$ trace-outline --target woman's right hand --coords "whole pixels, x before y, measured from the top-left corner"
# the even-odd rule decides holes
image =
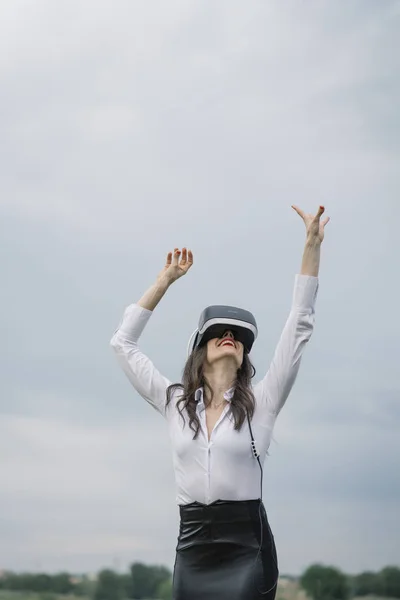
[[[178,248],[175,248],[173,253],[171,252],[168,253],[166,263],[163,269],[159,274],[157,278],[158,281],[169,285],[187,273],[190,268],[193,264],[193,254],[184,247],[181,252]]]

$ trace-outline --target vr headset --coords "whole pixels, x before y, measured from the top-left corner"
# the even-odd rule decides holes
[[[249,353],[258,334],[257,324],[253,315],[248,311],[237,307],[221,305],[213,305],[204,309],[200,316],[198,326],[190,338],[187,350],[187,356],[189,357],[193,350],[207,343],[210,339],[222,337],[227,330],[232,331],[235,339],[243,344],[245,352]]]

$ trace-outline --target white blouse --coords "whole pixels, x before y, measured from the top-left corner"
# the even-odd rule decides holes
[[[113,335],[110,343],[122,368],[136,391],[166,419],[171,443],[177,493],[176,502],[181,505],[197,501],[208,504],[218,499],[229,500],[239,500],[256,499],[260,497],[260,468],[252,453],[250,432],[246,418],[240,431],[235,431],[229,403],[233,390],[226,391],[225,397],[228,401],[208,440],[202,388],[196,391],[196,409],[201,425],[197,439],[193,440],[194,431],[189,428],[187,414],[185,426],[175,404],[182,393],[178,388],[166,408],[166,391],[171,382],[158,371],[150,360],[139,348],[138,341],[153,312],[131,303],[126,309],[120,325]],[[251,424],[262,466],[265,460],[276,418],[290,393],[298,373],[303,351],[313,332],[315,316],[315,305],[319,284],[318,277],[296,274],[291,309],[267,373],[261,381],[252,387],[255,398],[255,411]]]

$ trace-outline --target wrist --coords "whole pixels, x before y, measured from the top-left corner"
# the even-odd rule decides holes
[[[153,311],[156,307],[167,291],[169,286],[164,278],[158,277],[155,282],[145,293],[142,297],[137,303],[140,306],[148,310]]]
[[[316,235],[307,235],[306,238],[306,246],[312,247],[316,247],[320,246],[322,242],[321,242],[320,238],[315,236]]]
[[[171,280],[164,276],[161,276],[157,278],[155,283],[155,287],[161,291],[165,292],[168,289],[172,282]]]

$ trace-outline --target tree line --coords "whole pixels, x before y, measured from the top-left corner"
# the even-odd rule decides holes
[[[156,565],[147,565],[135,561],[127,573],[121,574],[107,568],[99,572],[96,581],[91,581],[88,576],[76,577],[66,572],[51,575],[44,573],[22,573],[6,572],[0,578],[0,590],[33,592],[41,594],[44,600],[55,600],[55,596],[64,595],[86,596],[94,600],[125,600],[130,599],[141,600],[145,599],[172,600],[172,573],[167,567]],[[307,569],[298,580],[300,585],[312,600],[348,600],[353,597],[375,596],[400,599],[400,568],[388,566],[378,572],[365,572],[355,575],[348,575],[336,568],[315,563]]]
[[[139,562],[132,564],[128,572],[121,574],[109,569],[100,570],[95,582],[85,575],[78,577],[64,571],[53,575],[45,573],[17,573],[9,571],[0,576],[0,590],[41,593],[43,600],[56,600],[56,596],[63,595],[72,595],[89,597],[94,600],[120,600],[131,599],[140,600],[144,598],[148,599],[169,600],[172,596],[170,590],[172,590],[172,573],[167,567],[156,565],[146,565]]]
[[[347,600],[353,597],[376,596],[390,598],[400,598],[400,568],[393,566],[389,566],[384,568],[378,572],[367,571],[353,576],[346,574],[334,567],[316,564],[311,566],[304,572],[299,581],[301,586],[313,600]]]

